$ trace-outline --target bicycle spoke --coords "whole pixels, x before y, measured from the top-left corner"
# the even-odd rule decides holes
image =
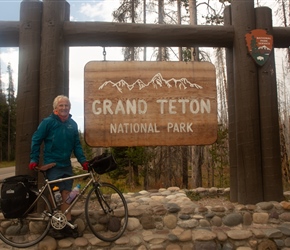
[[[37,243],[45,237],[50,227],[50,218],[43,212],[37,212],[36,208],[42,206],[43,208],[43,204],[51,211],[50,205],[46,197],[42,196],[38,200],[34,209],[32,209],[36,211],[32,211],[23,218],[5,218],[1,212],[0,215],[0,239],[4,241],[5,243],[15,247],[23,248],[31,246]]]
[[[121,237],[125,230],[127,225],[128,219],[128,211],[127,207],[126,202],[122,194],[117,188],[112,185],[108,183],[102,183],[101,185],[93,188],[89,193],[86,200],[85,209],[86,216],[87,222],[92,232],[99,238],[104,241],[113,241]]]

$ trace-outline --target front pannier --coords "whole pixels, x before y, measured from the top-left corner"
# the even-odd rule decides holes
[[[91,160],[89,162],[90,167],[92,167],[96,173],[100,174],[100,175],[105,173],[110,172],[116,169],[117,169],[117,164],[111,154],[103,153],[104,154],[95,157]]]
[[[1,187],[1,193],[0,204],[1,210],[5,218],[21,218],[25,212],[36,198],[36,194],[30,190],[31,188],[36,186],[36,182],[35,178],[28,175],[19,175],[10,177],[3,180]]]

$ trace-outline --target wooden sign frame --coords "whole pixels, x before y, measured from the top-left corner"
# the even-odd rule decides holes
[[[215,67],[210,63],[206,62],[104,62],[92,61],[86,64],[84,72],[84,104],[85,140],[88,145],[97,147],[120,146],[146,146],[169,145],[192,145],[213,144],[217,137],[217,116]]]

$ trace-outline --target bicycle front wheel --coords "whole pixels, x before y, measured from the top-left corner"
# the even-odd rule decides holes
[[[25,217],[21,218],[5,218],[2,212],[0,210],[0,239],[7,244],[14,247],[20,248],[24,248],[32,246],[36,244],[42,240],[47,234],[50,228],[50,218],[52,218],[48,215],[52,213],[52,209],[50,204],[47,198],[43,195],[41,195],[33,207]],[[21,206],[21,204],[18,205]]]
[[[128,221],[128,209],[126,201],[123,195],[116,187],[109,183],[98,183],[90,190],[86,199],[85,208],[85,213],[87,222],[89,227],[94,235],[100,239],[107,242],[111,242],[116,240],[121,237],[126,229]]]

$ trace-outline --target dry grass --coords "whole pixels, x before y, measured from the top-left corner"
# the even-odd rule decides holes
[[[15,162],[13,161],[4,161],[0,162],[0,168],[11,167],[11,166],[15,166]]]

